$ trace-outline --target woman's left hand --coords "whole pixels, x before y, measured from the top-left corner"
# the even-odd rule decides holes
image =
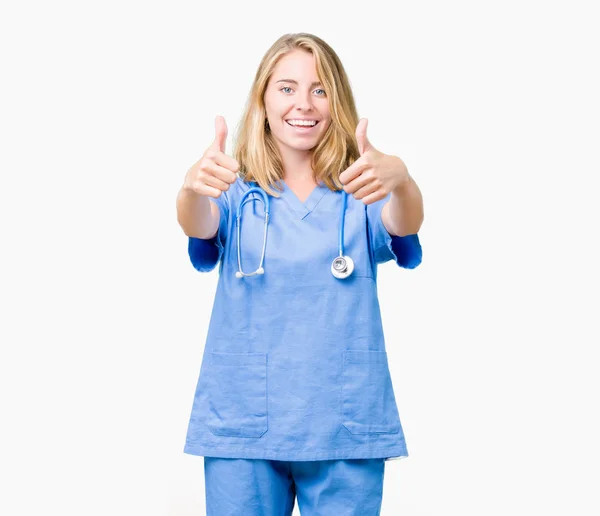
[[[368,120],[364,118],[359,121],[356,130],[356,135],[360,156],[354,163],[340,174],[339,178],[346,192],[353,195],[356,199],[362,199],[364,204],[370,204],[383,198],[390,192],[401,188],[409,182],[409,176],[407,168],[403,161],[397,156],[383,154],[371,145],[366,134]]]

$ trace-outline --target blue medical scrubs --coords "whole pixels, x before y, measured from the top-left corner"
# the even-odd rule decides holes
[[[235,217],[241,195],[257,183],[246,183],[240,178],[214,202],[220,207],[220,224],[216,238],[206,240],[189,237],[189,255],[194,268],[204,273],[219,265],[219,279],[183,452],[208,457],[302,461],[407,457],[408,453],[390,375],[377,293],[377,264],[393,260],[401,267],[412,269],[420,264],[422,254],[418,234],[391,238],[381,221],[381,209],[390,196],[368,205],[348,194],[344,234],[345,253],[355,261],[354,273],[344,280],[333,277],[330,263],[339,253],[339,232],[342,192],[333,192],[321,184],[302,203],[284,182],[281,197],[270,197],[271,214],[268,229],[263,275],[237,278],[238,262]],[[260,262],[264,232],[263,204],[258,200],[244,204],[241,228],[241,261],[244,272],[253,272]]]

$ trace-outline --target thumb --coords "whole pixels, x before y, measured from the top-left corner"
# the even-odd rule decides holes
[[[225,153],[226,140],[228,132],[227,126],[225,120],[222,116],[218,115],[215,118],[215,139],[211,145],[211,149]]]
[[[358,145],[359,151],[361,156],[366,152],[373,148],[369,141],[367,137],[367,132],[368,118],[362,118],[357,125],[356,132],[356,138]]]

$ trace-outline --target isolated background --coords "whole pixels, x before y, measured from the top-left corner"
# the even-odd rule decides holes
[[[0,356],[2,514],[191,516],[204,513],[203,459],[182,453],[218,273],[196,273],[187,257],[187,239],[176,222],[175,198],[184,176],[214,138],[214,117],[223,114],[229,127],[228,150],[261,56],[281,34],[311,31],[336,49],[350,78],[360,116],[369,118],[368,137],[378,150],[402,157],[424,194],[425,222],[422,228],[423,263],[412,272],[388,263],[379,268],[380,299],[393,380],[410,458],[386,463],[383,516],[599,514],[598,377],[598,219],[599,130],[598,24],[590,2],[503,1],[499,2],[219,2],[102,0],[5,3],[0,10],[0,147],[2,238]]]

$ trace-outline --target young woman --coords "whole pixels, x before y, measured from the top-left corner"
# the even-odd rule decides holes
[[[215,118],[216,139],[187,173],[177,199],[178,220],[189,240],[189,257],[197,271],[210,271],[219,263],[219,280],[183,452],[204,457],[207,515],[291,515],[296,496],[301,514],[380,514],[385,460],[408,456],[389,371],[376,286],[377,264],[393,260],[401,267],[415,268],[422,260],[418,231],[423,221],[422,195],[401,159],[378,151],[366,137],[366,118],[359,121],[347,75],[336,53],[324,40],[307,33],[282,35],[268,50],[259,65],[235,143],[234,158],[225,154],[227,128],[222,117]]]

